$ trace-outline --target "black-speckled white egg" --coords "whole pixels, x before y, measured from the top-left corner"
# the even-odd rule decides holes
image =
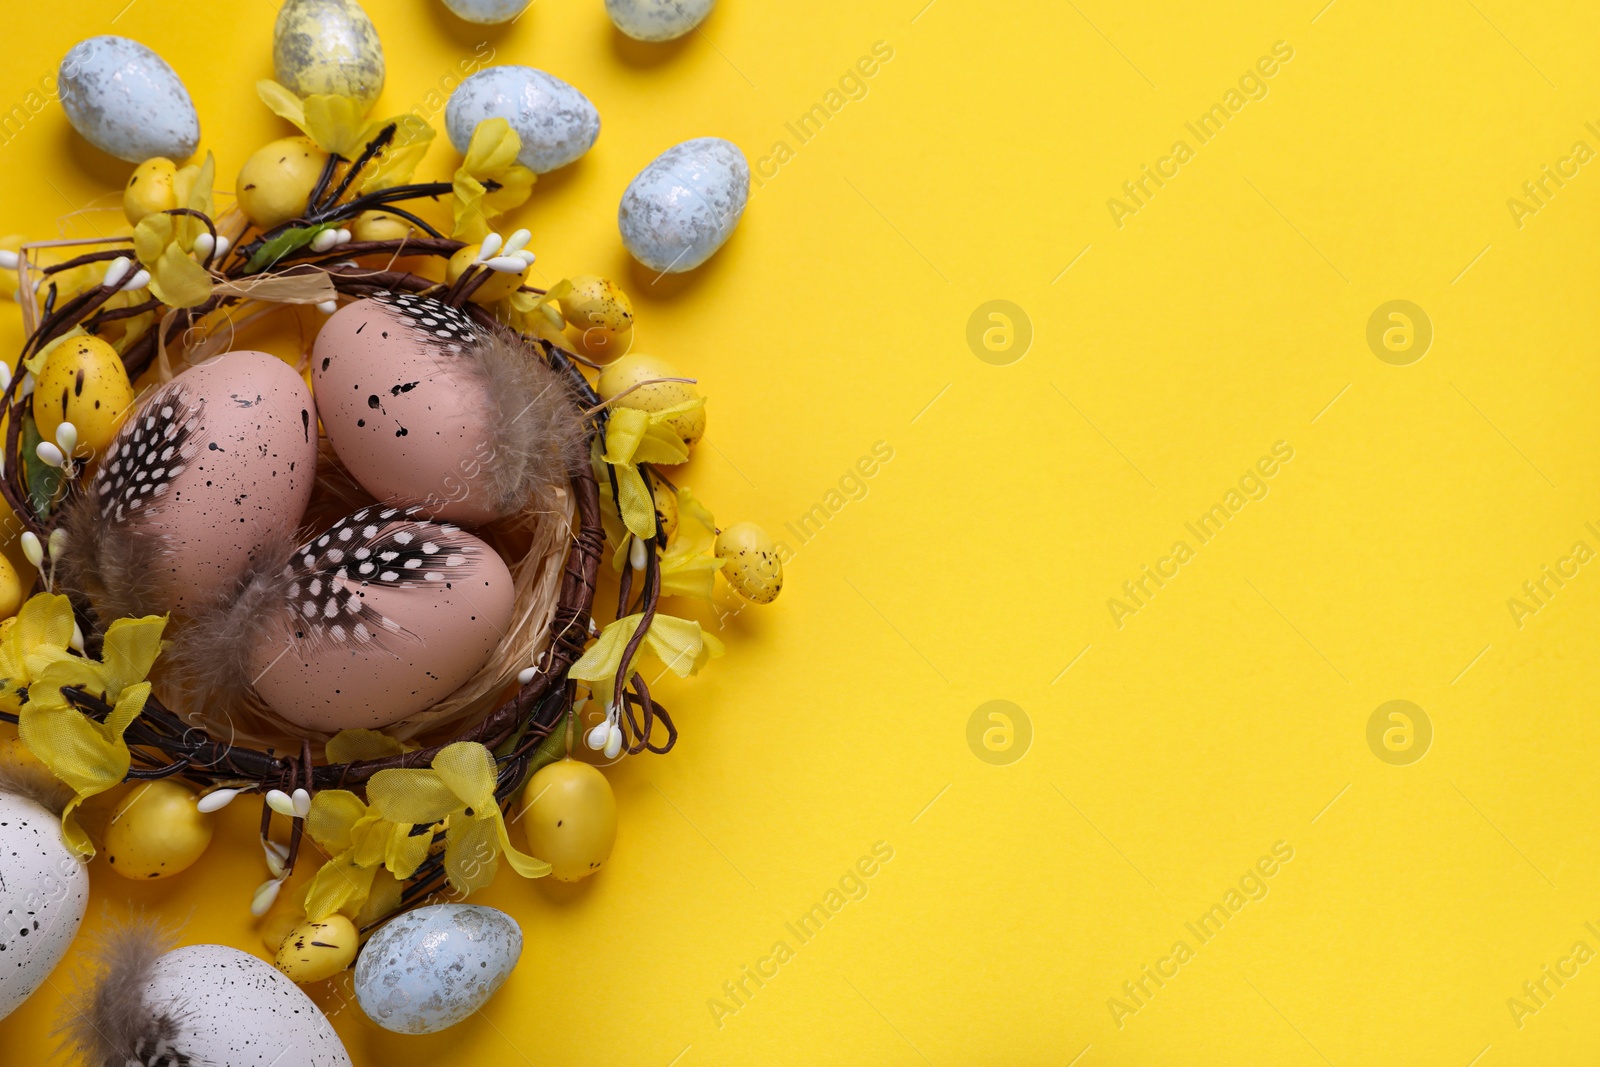
[[[95,529],[73,530],[71,539],[94,586],[137,588],[138,607],[148,611],[194,611],[224,592],[271,546],[298,524],[311,497],[316,471],[317,433],[313,402],[303,379],[286,362],[263,352],[237,351],[204,361],[152,393],[126,422],[108,450],[89,490]],[[116,594],[114,602],[125,603],[130,597]]]
[[[328,732],[385,726],[432,706],[464,684],[485,664],[509,628],[514,607],[514,583],[508,568],[490,545],[450,525],[410,520],[400,509],[376,505],[354,512],[299,548],[274,583],[261,639],[250,652],[249,674],[259,695],[281,716],[305,728]]]
[[[351,1060],[330,1023],[311,998],[278,970],[256,957],[225,945],[203,944],[178,948],[157,959],[142,999],[152,1015],[166,1015],[174,1021],[171,1049],[189,1058],[184,1063],[240,1067],[350,1067]]]
[[[0,1020],[8,1015],[44,983],[69,948],[83,919],[88,901],[89,885],[85,866],[62,845],[59,817],[35,801],[16,794],[0,792]]]
[[[503,984],[517,964],[522,947],[522,932],[512,917],[496,909],[477,905],[441,904],[416,909],[391,920],[370,938],[357,960],[354,983],[358,1003],[370,1019],[387,1029],[402,1034],[428,1034],[453,1026],[482,1007]]]

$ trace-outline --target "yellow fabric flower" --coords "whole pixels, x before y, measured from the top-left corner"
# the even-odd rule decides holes
[[[134,229],[134,248],[139,261],[150,274],[150,291],[169,307],[184,308],[199,306],[211,296],[213,277],[191,256],[197,236],[209,231],[204,221],[191,215],[176,215],[156,211],[142,219]],[[183,200],[183,206],[209,217],[214,217],[212,190],[216,167],[210,152],[194,176],[192,184]]]
[[[726,563],[710,554],[715,542],[716,531],[712,515],[693,495],[691,490],[684,488],[677,491],[679,517],[678,531],[663,554],[660,563],[661,594],[694,597],[711,602],[713,594],[715,573]]]
[[[436,134],[432,127],[407,114],[383,120],[368,120],[362,103],[350,97],[315,94],[302,99],[277,82],[266,79],[257,82],[258,95],[273,112],[298,128],[326,152],[354,161],[385,126],[395,124],[396,130],[390,143],[363,171],[354,186],[359,194],[409,183]]]
[[[522,147],[520,137],[506,119],[498,117],[481,121],[474,131],[465,157],[453,180],[454,204],[453,237],[470,243],[479,242],[492,230],[491,223],[506,212],[522,205],[529,197],[536,179],[534,172],[516,161]]]
[[[494,794],[498,770],[493,755],[485,746],[472,742],[460,742],[444,747],[432,760],[432,769],[396,769],[380,771],[367,783],[368,802],[384,817],[398,823],[427,824],[446,822],[444,866],[452,887],[465,894],[489,884],[497,871],[499,854],[503,853],[514,869],[524,877],[542,877],[550,872],[550,864],[520,852],[512,845],[502,813]]]
[[[719,639],[704,630],[698,622],[657,613],[653,618],[640,650],[648,649],[671,671],[681,678],[696,674],[709,659],[721,657],[725,650]],[[622,657],[643,619],[643,614],[634,614],[615,621],[605,628],[595,642],[568,671],[571,678],[589,683],[590,690],[603,707],[611,707],[615,697],[615,681],[622,664]],[[629,666],[627,678],[636,674],[638,652]]]
[[[105,635],[101,661],[56,653],[56,640],[64,627],[70,642],[72,617],[67,597],[42,594],[23,607],[25,612],[34,601],[47,600],[40,609],[43,639],[36,642],[31,659],[49,658],[33,674],[19,713],[19,731],[26,746],[47,765],[52,774],[76,793],[61,815],[64,842],[81,856],[94,856],[95,848],[73,816],[81,802],[124,781],[132,761],[124,737],[125,731],[143,709],[152,687],[146,678],[159,653],[167,616],[115,620]],[[113,706],[103,722],[98,722],[70,704],[62,689],[75,687]],[[7,644],[24,626],[20,614],[17,627],[5,635]],[[31,639],[25,631],[17,638],[19,646]]]
[[[30,684],[51,662],[72,657],[69,649],[75,623],[69,599],[60,595],[38,594],[25,602],[15,617],[0,625],[0,709],[16,715],[28,698]]]
[[[687,460],[688,452],[681,437],[666,423],[674,416],[696,410],[706,402],[704,397],[697,398],[653,413],[626,407],[613,407],[606,428],[603,460],[616,469],[621,517],[628,530],[636,536],[647,539],[654,537],[656,527],[654,500],[638,467],[640,463],[678,464]]]
[[[412,825],[387,821],[352,792],[334,789],[316,792],[307,821],[307,832],[331,857],[310,881],[305,896],[306,917],[317,922],[338,911],[354,916],[365,907],[380,868],[398,880],[410,877],[427,856],[433,838],[430,829],[414,834]]]

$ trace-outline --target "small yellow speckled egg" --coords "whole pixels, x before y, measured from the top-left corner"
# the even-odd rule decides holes
[[[625,353],[630,344],[634,320],[631,302],[626,293],[609,280],[595,275],[580,275],[571,279],[571,290],[559,300],[565,322],[578,331],[580,345],[586,354],[602,359],[615,358]]]
[[[310,195],[324,170],[329,156],[308,137],[288,137],[271,142],[255,152],[240,170],[236,184],[237,204],[253,224],[265,229],[271,228],[305,213]]]
[[[655,379],[684,377],[663,360],[649,355],[631,354],[620,358],[606,367],[598,379],[597,389],[602,399],[608,401],[616,397],[618,405],[648,412],[660,411],[699,397],[699,393],[694,385],[680,382],[655,382],[627,392],[630,387]],[[692,447],[704,435],[706,424],[706,410],[702,407],[674,416],[668,422],[688,446]]]
[[[352,235],[357,242],[401,240],[416,232],[414,225],[399,217],[382,211],[367,211],[361,213],[351,225]]]
[[[123,201],[124,214],[131,225],[136,225],[147,215],[157,212],[171,210],[179,206],[175,184],[177,166],[172,160],[161,157],[153,157],[138,165],[134,170],[125,187]]]
[[[289,907],[284,909],[270,913],[262,923],[259,931],[263,946],[270,952],[276,955],[290,933],[306,921],[303,911],[296,907]]]
[[[276,967],[294,982],[305,983],[327,979],[349,967],[356,957],[359,946],[359,933],[351,920],[342,915],[335,914],[321,921],[305,921],[289,930],[278,948],[275,963]]]
[[[542,768],[531,777],[522,796],[525,832],[531,853],[552,865],[552,878],[566,882],[578,881],[597,871],[611,854],[617,830],[617,814],[614,794],[604,774],[590,764],[566,758]]]
[[[715,540],[714,555],[726,561],[722,572],[734,590],[747,599],[758,604],[771,603],[779,594],[783,584],[782,566],[773,541],[763,528],[753,523],[741,522],[721,530]]]
[[[0,619],[10,618],[16,615],[24,598],[24,590],[19,576],[16,570],[4,556],[0,556]]]
[[[134,399],[134,393],[121,358],[111,345],[97,336],[85,335],[67,340],[52,351],[39,374],[31,408],[42,439],[52,441],[62,421],[71,422],[77,431],[78,448],[98,454],[113,441]]]
[[[679,528],[680,511],[676,492],[660,481],[652,480],[652,495],[660,527],[670,542]]]
[[[196,794],[177,782],[163,779],[144,783],[131,790],[114,811],[107,829],[105,842],[108,862],[118,874],[131,879],[155,879],[180,873],[198,860],[210,844],[213,830],[211,816],[198,812]]]

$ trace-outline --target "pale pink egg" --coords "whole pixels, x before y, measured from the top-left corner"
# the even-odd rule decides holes
[[[450,525],[412,519],[399,509],[377,505],[353,513],[301,547],[273,583],[267,618],[250,653],[249,672],[258,695],[278,714],[297,725],[321,731],[382,727],[431,707],[465,683],[486,663],[510,625],[514,604],[513,580],[504,562],[490,545]]]
[[[229,595],[241,577],[278,547],[303,517],[315,483],[317,436],[312,398],[301,376],[280,358],[259,351],[236,351],[204,361],[154,391],[124,423],[69,522],[68,576],[114,614],[174,611],[194,613]]]

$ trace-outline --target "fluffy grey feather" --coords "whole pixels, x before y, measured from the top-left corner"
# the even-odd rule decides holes
[[[501,515],[514,515],[528,510],[549,512],[561,509],[559,491],[569,484],[572,472],[588,461],[586,437],[577,403],[568,384],[525,343],[505,330],[484,331],[468,351],[475,375],[480,379],[499,410],[490,444],[492,459],[483,467],[491,498]]]
[[[144,997],[156,960],[177,941],[172,930],[138,913],[119,925],[111,925],[92,948],[92,968],[80,985],[88,994],[87,1001],[70,1004],[56,1032],[63,1040],[63,1051],[88,1067],[199,1067],[199,1063],[171,1045],[178,1036],[183,1016],[167,1011],[153,1012]]]
[[[58,816],[65,808],[66,804],[75,796],[74,790],[55,778],[47,771],[33,765],[19,764],[15,765],[0,765],[0,792],[10,793],[30,798]]]

